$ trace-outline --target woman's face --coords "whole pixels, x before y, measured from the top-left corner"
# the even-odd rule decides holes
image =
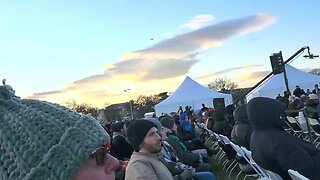
[[[97,164],[95,158],[90,158],[72,178],[74,180],[114,180],[115,178],[115,176],[114,171],[118,168],[119,164],[118,160],[112,156],[108,154],[107,153],[106,161],[104,165],[105,166],[97,166]]]

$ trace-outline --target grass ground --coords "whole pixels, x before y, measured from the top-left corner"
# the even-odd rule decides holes
[[[231,173],[230,178],[228,173],[223,170],[222,162],[226,159],[221,160],[223,161],[219,163],[215,158],[215,156],[214,156],[209,159],[209,162],[212,166],[212,170],[214,173],[217,179],[218,180],[235,180],[237,175],[239,171],[239,169],[235,170]],[[236,179],[240,180],[244,179],[244,178],[245,176],[246,175],[242,174]],[[246,177],[245,179],[248,180],[256,180],[257,178],[250,177]]]

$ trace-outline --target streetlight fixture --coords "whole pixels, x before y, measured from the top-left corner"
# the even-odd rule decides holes
[[[129,87],[128,89],[124,89],[124,92],[128,92],[129,94],[129,101],[130,109],[131,117],[131,121],[133,118],[133,112],[132,105],[131,92],[130,94],[131,89]]]

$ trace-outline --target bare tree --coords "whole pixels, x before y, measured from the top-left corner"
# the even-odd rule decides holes
[[[314,69],[309,72],[316,75],[320,75],[320,69]]]
[[[71,101],[66,102],[66,106],[74,111],[78,112],[79,113],[84,115],[89,114],[90,114],[94,117],[96,118],[97,116],[98,108],[92,107],[91,105],[83,103],[82,104],[78,104],[75,100],[71,100]]]
[[[209,89],[217,91],[219,91],[223,92],[232,90],[236,89],[238,85],[234,82],[231,82],[233,81],[226,79],[228,78],[217,78],[215,79],[211,82],[208,84]]]

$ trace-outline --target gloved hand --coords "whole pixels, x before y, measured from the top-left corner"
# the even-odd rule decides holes
[[[188,167],[189,168],[185,168],[183,172],[180,174],[180,178],[183,180],[191,180],[192,178],[193,172],[192,168]]]

